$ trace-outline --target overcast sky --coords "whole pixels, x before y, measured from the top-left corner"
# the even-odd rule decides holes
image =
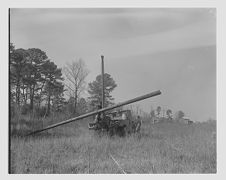
[[[87,82],[93,81],[100,72],[100,55],[105,55],[105,71],[113,76],[118,86],[113,93],[116,102],[120,102],[153,91],[158,90],[162,90],[162,95],[136,103],[149,113],[151,107],[155,108],[159,105],[166,109],[169,108],[174,111],[183,110],[187,116],[196,121],[202,121],[212,118],[216,119],[216,20],[215,9],[171,9],[160,9],[156,8],[138,9],[128,9],[120,8],[118,9],[11,9],[10,22],[10,38],[12,43],[18,48],[39,48],[46,52],[49,58],[62,68],[66,62],[68,62],[82,58],[90,71]]]

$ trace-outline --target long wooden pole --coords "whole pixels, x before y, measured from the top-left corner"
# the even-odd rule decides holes
[[[66,120],[52,125],[48,126],[45,128],[38,130],[35,131],[27,135],[29,135],[35,134],[49,129],[50,129],[66,124],[88,117],[94,115],[98,113],[104,112],[118,107],[126,105],[139,101],[156,96],[161,94],[161,92],[162,91],[158,90],[138,97],[125,101],[109,107],[103,108],[99,110],[82,115],[81,115],[77,117]]]
[[[104,76],[104,57],[102,54],[101,58],[102,64],[101,62],[102,66],[102,69],[101,67],[102,71],[101,70],[102,73],[102,108],[106,107],[105,106],[105,91]]]

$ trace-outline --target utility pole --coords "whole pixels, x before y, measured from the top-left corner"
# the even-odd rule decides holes
[[[102,69],[101,67],[102,71],[102,108],[106,107],[105,106],[105,95],[104,91],[105,93],[104,89],[105,91],[104,78],[104,57],[105,56],[101,55],[101,59],[102,63],[101,62],[102,66]]]

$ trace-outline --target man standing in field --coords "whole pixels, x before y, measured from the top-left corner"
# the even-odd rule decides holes
[[[93,129],[97,127],[98,124],[101,120],[101,114],[103,113],[98,113],[98,115],[97,113],[93,122],[89,123],[89,129]],[[102,109],[102,107],[103,106],[99,105],[97,106],[97,110]]]
[[[141,119],[139,115],[138,115],[136,119],[134,120],[136,121],[132,121],[132,127],[134,134],[136,132],[140,132],[141,126]]]
[[[139,115],[137,117],[136,123],[136,127],[135,132],[140,132],[141,126],[141,119]]]

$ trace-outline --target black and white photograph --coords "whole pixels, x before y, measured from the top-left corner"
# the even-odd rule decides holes
[[[181,7],[153,7],[141,8],[137,7],[45,8],[9,8],[9,42],[8,46],[9,54],[8,102],[9,106],[8,133],[9,138],[8,169],[8,174],[184,174],[216,174],[218,165],[217,158],[217,54],[216,36],[217,8],[204,6],[191,8]]]

